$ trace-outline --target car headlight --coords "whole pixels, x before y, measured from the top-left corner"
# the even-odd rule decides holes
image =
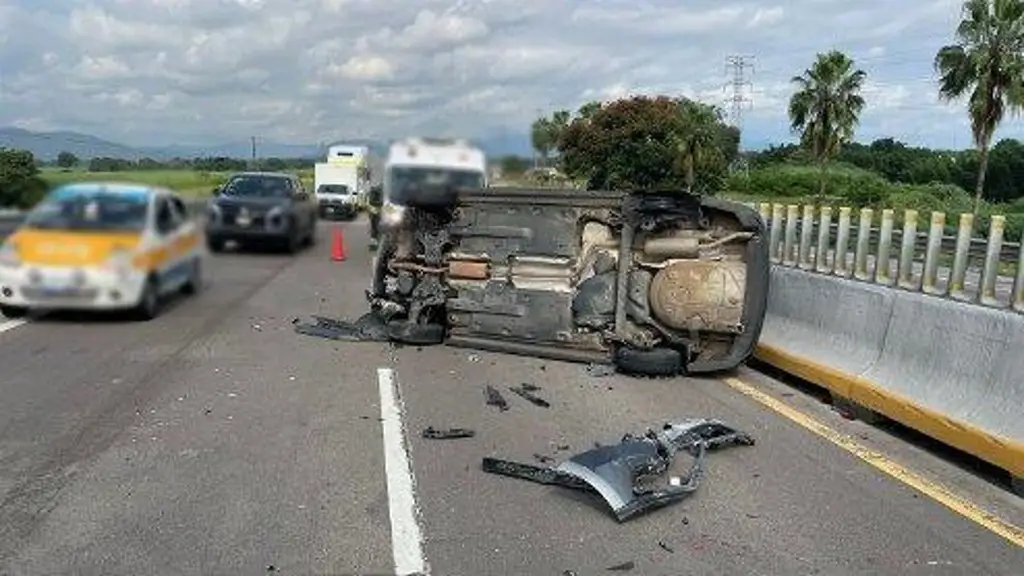
[[[8,242],[0,245],[0,267],[7,268],[18,268],[21,264],[21,260],[15,246],[12,243]]]
[[[266,222],[266,226],[272,228],[282,228],[286,223],[285,218],[286,212],[284,208],[280,206],[274,206],[267,211],[265,215]]]
[[[136,264],[134,255],[131,251],[122,249],[116,249],[111,252],[110,256],[104,266],[105,269],[118,275],[119,277],[124,278],[128,276],[136,270]]]
[[[385,203],[381,208],[381,223],[387,226],[397,226],[404,220],[406,212],[406,207],[387,203]]]

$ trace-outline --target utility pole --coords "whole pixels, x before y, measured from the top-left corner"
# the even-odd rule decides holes
[[[251,148],[251,160],[254,170],[257,166],[257,136],[250,136]]]
[[[747,55],[731,55],[726,58],[726,70],[730,77],[730,81],[725,85],[724,89],[732,89],[727,101],[730,106],[731,124],[739,130],[742,136],[742,116],[746,104],[752,109],[752,99],[746,95],[753,92],[752,82],[746,78],[746,72],[748,68],[752,73],[754,68],[752,61],[754,57]],[[748,174],[748,166],[745,158],[741,154],[729,169],[734,172],[739,171]]]

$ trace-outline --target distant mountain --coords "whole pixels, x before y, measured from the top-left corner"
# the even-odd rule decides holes
[[[67,151],[81,158],[108,157],[131,159],[138,159],[144,156],[142,152],[132,147],[107,141],[93,136],[72,132],[35,132],[12,127],[10,128],[0,128],[0,147],[4,147],[31,151],[38,158],[46,160],[54,160],[61,151]]]
[[[55,160],[60,152],[67,151],[84,160],[99,157],[106,157],[136,160],[147,157],[156,160],[169,160],[175,158],[214,157],[248,158],[252,155],[251,141],[240,141],[203,146],[191,145],[178,145],[143,147],[134,147],[75,132],[35,132],[18,128],[0,128],[0,147],[30,150],[38,159],[50,161]],[[257,154],[261,157],[300,158],[319,158],[326,155],[326,149],[316,144],[290,144],[257,140]],[[530,152],[529,139],[524,135],[503,134],[480,139],[476,143],[490,156],[502,156],[512,154],[528,156]],[[382,157],[386,155],[388,143],[370,140],[353,139],[338,141],[369,146],[374,153]]]

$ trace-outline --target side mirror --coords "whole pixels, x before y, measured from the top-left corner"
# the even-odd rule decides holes
[[[221,187],[214,187],[211,192],[212,196],[217,197],[221,194]]]
[[[308,201],[310,197],[308,193],[306,192],[300,192],[295,194],[295,199],[299,201]]]

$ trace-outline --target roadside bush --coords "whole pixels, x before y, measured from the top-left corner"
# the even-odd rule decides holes
[[[46,183],[39,177],[39,169],[32,153],[27,151],[0,148],[0,208],[30,208],[40,201],[47,191]]]

